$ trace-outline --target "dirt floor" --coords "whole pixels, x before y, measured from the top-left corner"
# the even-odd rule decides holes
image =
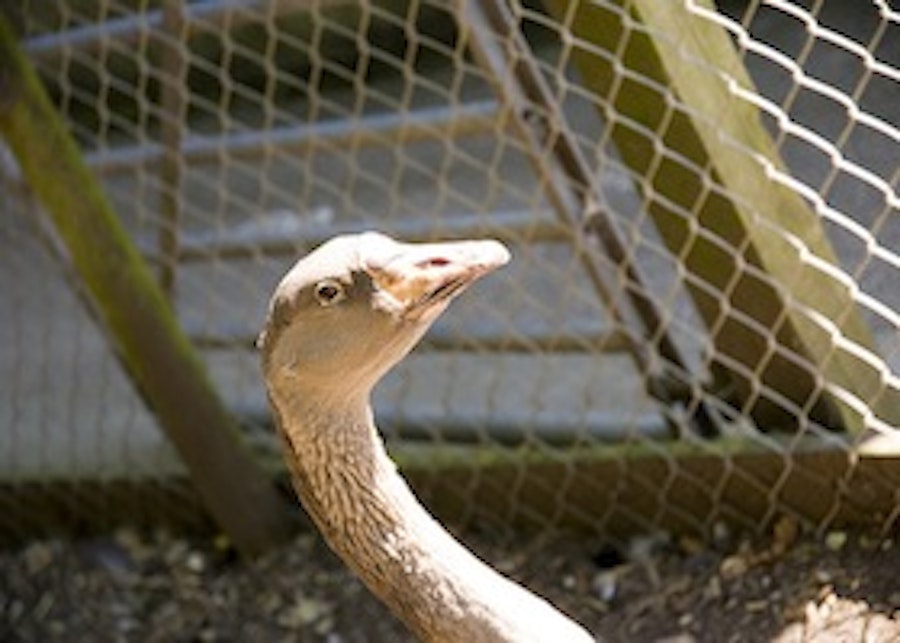
[[[794,522],[783,518],[766,539],[746,540],[721,528],[709,546],[686,538],[675,542],[661,538],[636,539],[625,553],[596,544],[555,540],[509,549],[476,541],[477,550],[499,568],[537,590],[608,641],[727,642],[792,641],[900,641],[900,545],[891,539],[835,530],[818,537],[800,535]],[[16,551],[0,552],[0,640],[5,641],[398,641],[411,640],[400,625],[367,592],[313,534],[299,536],[293,544],[252,564],[241,562],[221,542],[189,541],[161,534],[145,537],[125,529],[107,537],[78,542],[38,541]]]

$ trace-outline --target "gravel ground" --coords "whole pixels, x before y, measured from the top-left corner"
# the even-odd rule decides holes
[[[892,540],[833,530],[819,538],[801,535],[794,522],[782,518],[767,539],[743,539],[720,529],[713,544],[687,539],[643,538],[631,543],[630,556],[595,543],[560,540],[536,542],[510,549],[476,539],[473,546],[496,566],[540,592],[609,641],[729,642],[750,641],[900,641],[900,547]],[[84,541],[38,541],[18,550],[0,553],[0,641],[14,641],[406,641],[410,637],[313,534],[300,535],[293,544],[252,563],[241,562],[222,541],[191,541],[163,534],[143,535],[125,529],[108,536]]]

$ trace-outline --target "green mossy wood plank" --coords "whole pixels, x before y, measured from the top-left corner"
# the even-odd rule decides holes
[[[518,538],[547,533],[548,527],[569,533],[628,542],[632,537],[663,529],[674,535],[697,534],[709,537],[719,521],[753,533],[764,533],[784,513],[798,518],[818,530],[849,526],[889,533],[900,514],[900,500],[895,492],[900,486],[900,446],[895,438],[874,454],[860,448],[859,457],[850,457],[853,436],[808,437],[770,436],[700,441],[653,441],[561,449],[521,446],[392,444],[391,452],[419,497],[443,522],[457,526],[514,530]],[[0,546],[19,544],[39,534],[60,532],[81,536],[124,522],[150,528],[163,524],[207,534],[209,524],[189,511],[196,503],[195,494],[185,492],[181,478],[143,484],[133,481],[88,481],[78,487],[78,498],[102,502],[103,514],[73,510],[71,483],[63,479],[0,485],[0,495],[10,508],[28,507],[28,511],[13,512],[15,529],[0,530]],[[290,484],[283,458],[275,453],[263,459],[288,491]],[[102,514],[103,524],[94,523]]]
[[[12,30],[0,14],[0,132],[12,150],[29,185],[46,210],[66,246],[73,263],[102,316],[119,357],[188,467],[193,482],[213,518],[242,552],[252,556],[285,539],[291,531],[291,516],[284,501],[241,441],[238,430],[209,381],[203,365],[180,328],[153,277],[116,218],[101,189],[84,164],[79,151],[47,97],[37,77],[19,49]]]
[[[735,94],[734,87],[755,94],[754,87],[725,29],[687,9],[684,2],[649,0],[614,1],[599,4],[570,0],[547,0],[552,13],[571,25],[574,61],[585,86],[595,95],[623,160],[647,185],[640,185],[649,212],[671,252],[682,260],[689,274],[688,287],[707,326],[742,407],[750,410],[761,427],[793,428],[804,413],[827,426],[855,431],[874,424],[900,425],[900,393],[885,383],[885,367],[854,302],[854,286],[808,260],[814,256],[821,266],[838,264],[815,211],[795,191],[772,179],[770,170],[781,167],[779,157],[754,105]],[[785,398],[779,401],[760,394],[759,384]],[[693,3],[703,11],[716,12],[709,0]]]
[[[430,508],[450,524],[466,520],[497,524],[525,533],[545,531],[549,525],[573,532],[598,533],[623,540],[661,528],[674,534],[699,533],[708,537],[718,520],[760,533],[786,512],[820,529],[849,524],[884,530],[893,529],[900,506],[895,491],[900,483],[896,443],[892,443],[885,454],[850,457],[851,441],[823,440],[814,436],[797,439],[792,436],[781,441],[770,437],[767,444],[753,438],[690,442],[683,440],[595,446],[562,451],[521,449],[507,450],[449,448],[425,455],[426,466],[416,466],[416,454],[399,447],[392,451],[416,490]]]

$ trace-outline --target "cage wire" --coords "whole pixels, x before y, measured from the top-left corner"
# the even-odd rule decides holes
[[[222,395],[262,459],[278,457],[253,346],[271,290],[296,257],[339,231],[375,229],[412,240],[494,236],[511,246],[514,262],[467,293],[376,391],[376,413],[394,451],[407,463],[439,463],[438,453],[481,449],[505,454],[502,473],[491,458],[468,457],[450,473],[415,478],[426,501],[453,508],[457,521],[486,520],[499,527],[522,521],[543,530],[572,522],[595,531],[675,525],[704,532],[722,517],[755,529],[787,511],[823,530],[862,502],[880,528],[891,529],[897,509],[890,466],[870,472],[857,463],[871,441],[896,439],[900,361],[900,223],[897,190],[900,162],[900,15],[885,2],[681,1],[656,12],[644,2],[343,2],[28,0],[14,15],[23,35],[21,42],[139,249],[151,264]],[[98,489],[116,489],[131,511],[188,516],[189,490],[146,498],[146,488],[168,490],[184,469],[117,361],[59,245],[7,154],[3,159],[2,269],[0,459],[6,509],[0,530],[12,534],[38,522],[40,507],[52,505],[77,524],[112,522],[113,506]],[[847,492],[801,497],[795,483],[845,490],[864,477],[869,505]],[[832,464],[812,468],[803,458],[824,451]],[[758,127],[769,143],[740,134]]]

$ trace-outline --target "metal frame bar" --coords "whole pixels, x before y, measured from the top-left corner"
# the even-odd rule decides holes
[[[388,143],[407,143],[440,139],[447,136],[461,137],[496,131],[499,104],[491,99],[453,107],[425,108],[399,116],[392,113],[369,115],[352,121],[337,120],[293,127],[282,127],[267,131],[238,132],[218,136],[185,135],[181,138],[179,155],[184,163],[193,165],[220,162],[223,149],[227,149],[229,158],[255,159],[263,156],[273,147],[300,154],[315,147],[328,146],[357,148],[384,145]],[[141,166],[154,166],[162,161],[167,151],[161,144],[146,143],[107,151],[87,153],[84,157],[87,165],[94,172],[104,176],[112,176],[132,171]],[[15,168],[10,168],[11,182],[22,181]]]
[[[309,249],[346,230],[338,225],[327,224],[303,225],[301,242],[287,236],[282,228],[273,232],[261,228],[257,233],[186,233],[181,236],[177,258],[180,263],[200,262],[212,259],[237,259],[264,256],[294,256],[305,248]],[[441,223],[440,238],[445,240],[462,239],[484,236],[512,242],[537,241],[552,243],[571,243],[571,231],[547,214],[539,213],[537,222],[533,211],[494,211],[489,219],[477,214],[456,214],[446,216]],[[411,218],[396,220],[388,225],[389,232],[412,241],[435,241],[434,233],[425,220]],[[138,241],[138,245],[147,262],[159,262],[160,258],[152,244]]]
[[[642,278],[631,260],[617,224],[602,207],[603,198],[595,187],[592,173],[566,123],[566,118],[534,60],[532,52],[504,0],[459,0],[460,29],[466,34],[472,54],[489,74],[497,92],[509,107],[515,129],[526,144],[529,155],[560,220],[572,230],[576,250],[596,292],[613,316],[634,338],[632,355],[644,376],[647,392],[667,403],[672,403],[693,387],[685,388],[682,381],[689,372],[686,361],[669,333],[660,311],[642,286]],[[714,418],[699,399],[686,399],[698,428],[703,434],[716,433]],[[595,239],[618,273],[624,274],[625,297],[617,296],[616,275],[611,276],[590,244]]]
[[[43,62],[54,57],[60,50],[77,49],[86,54],[93,54],[105,43],[114,40],[123,45],[137,44],[143,34],[163,28],[165,20],[165,9],[145,11],[130,17],[118,18],[59,32],[42,34],[30,37],[23,44],[24,51],[33,61]],[[216,28],[223,29],[239,25],[252,19],[255,11],[265,10],[279,16],[292,12],[308,11],[313,9],[348,4],[350,0],[278,0],[271,2],[264,0],[198,0],[184,5],[183,14],[187,37],[197,28],[211,29]]]
[[[187,91],[186,77],[188,64],[184,50],[187,44],[186,33],[185,8],[183,0],[165,0],[162,10],[163,14],[162,25],[157,37],[160,47],[160,57],[158,65],[161,72],[160,95],[160,110],[163,115],[160,125],[162,156],[159,166],[161,219],[158,231],[159,263],[159,279],[161,288],[169,301],[173,301],[178,270],[177,264],[179,251],[180,223],[182,211],[180,194],[183,181],[183,163],[180,157],[181,143],[184,136],[184,120],[186,105],[185,95]]]

